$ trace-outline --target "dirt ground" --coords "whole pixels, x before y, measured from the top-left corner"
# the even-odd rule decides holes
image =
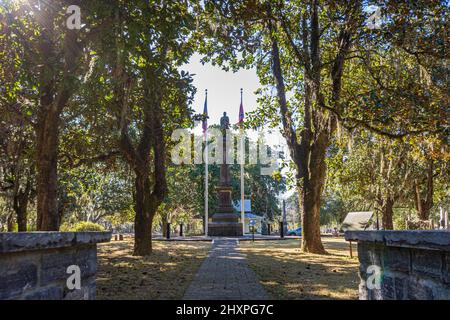
[[[349,245],[343,238],[325,237],[321,239],[330,255],[320,255],[300,253],[300,240],[240,242],[240,251],[246,254],[251,268],[255,271],[263,286],[274,299],[358,299],[358,286],[359,282],[358,271],[359,264],[357,258],[356,245],[353,245],[353,260],[349,256]]]
[[[211,246],[209,242],[171,242],[153,241],[153,255],[144,258],[132,256],[133,243],[130,239],[123,241],[115,241],[104,244],[99,244],[98,251],[97,292],[97,299],[177,299],[181,299],[185,291],[192,280],[201,263],[206,256]]]
[[[255,271],[261,283],[273,299],[358,299],[358,263],[356,249],[356,245],[353,246],[354,259],[349,258],[348,243],[341,238],[323,237],[323,242],[330,255],[319,255],[300,253],[300,241],[292,239],[281,241],[241,241],[239,250],[246,254],[251,268]],[[154,250],[152,255],[144,258],[132,256],[133,242],[127,239],[124,241],[116,241],[98,245],[97,299],[181,299],[211,247],[211,243],[197,241],[175,242],[154,241]]]

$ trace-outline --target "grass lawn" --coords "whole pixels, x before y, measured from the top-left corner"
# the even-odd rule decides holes
[[[321,239],[330,255],[320,255],[300,253],[300,240],[270,241],[240,242],[240,250],[247,255],[250,267],[255,271],[265,289],[275,299],[358,299],[358,286],[359,282],[358,271],[359,264],[356,255],[356,245],[353,246],[354,259],[349,258],[349,245],[343,238],[325,237]]]
[[[112,242],[98,245],[97,295],[97,299],[181,299],[212,244],[207,242],[173,242],[153,241],[153,255],[146,257],[136,257],[132,255],[133,244],[132,240]]]

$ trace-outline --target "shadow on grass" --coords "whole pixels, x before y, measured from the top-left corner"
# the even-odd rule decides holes
[[[153,243],[153,253],[146,257],[136,257],[132,255],[134,243],[130,240],[98,245],[97,299],[180,299],[189,285],[210,247],[210,243],[201,242],[197,243],[175,243],[171,242]]]
[[[329,255],[319,255],[300,252],[300,240],[289,240],[281,242],[249,243],[241,244],[240,250],[247,255],[250,266],[256,273],[261,283],[274,299],[357,299],[359,279],[358,274],[358,258],[351,259],[348,255],[348,243],[338,238],[322,239]],[[356,245],[352,251],[356,253]]]

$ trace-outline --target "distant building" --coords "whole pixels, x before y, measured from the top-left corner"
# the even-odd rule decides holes
[[[244,225],[244,232],[247,233],[251,233],[251,228],[250,230],[252,220],[254,221],[255,233],[260,234],[261,234],[262,230],[262,223],[263,217],[260,216],[252,212],[251,207],[251,200],[244,200],[244,214],[245,218]],[[236,210],[239,214],[240,216],[241,208],[241,201],[239,200],[235,201],[233,205]]]

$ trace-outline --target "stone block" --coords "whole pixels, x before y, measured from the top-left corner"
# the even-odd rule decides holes
[[[443,275],[442,273],[443,281],[444,283],[450,285],[450,253],[446,253],[444,258]]]
[[[371,264],[371,256],[370,252],[373,246],[372,244],[364,242],[359,242],[357,248],[358,254],[358,258],[360,262],[360,264],[369,265]]]
[[[95,245],[91,246],[83,246],[78,248],[76,252],[76,263],[80,268],[82,278],[94,276],[96,272],[97,262],[97,257],[96,246]]]
[[[85,280],[80,289],[69,290],[68,287],[64,288],[63,297],[64,300],[94,300],[95,298],[95,279],[93,276],[92,278]]]
[[[395,298],[395,281],[392,275],[386,272],[383,276],[381,283],[381,291],[382,299],[385,300],[394,300]]]
[[[109,241],[111,236],[111,232],[83,232],[79,233],[67,232],[28,232],[26,233],[0,233],[0,299],[52,300],[57,299],[95,299],[95,280],[97,257],[95,243]],[[71,274],[67,274],[67,268],[72,265],[80,267],[81,289],[72,291],[67,288],[66,281]]]
[[[408,300],[432,300],[434,299],[433,288],[434,284],[430,281],[426,281],[416,278],[410,277],[409,282],[408,280],[407,296]]]
[[[362,242],[358,244],[358,258],[360,262],[360,268],[361,272],[366,272],[368,267],[372,265],[376,265],[383,269],[383,263],[382,259],[383,255],[383,247],[379,245],[371,243]]]
[[[43,254],[42,258],[41,275],[41,285],[46,285],[54,281],[62,280],[64,281],[71,275],[67,273],[67,268],[71,265],[77,265],[80,269],[82,279],[96,274],[96,251],[95,246],[91,247],[81,246],[75,249],[61,249],[48,252]]]
[[[424,277],[431,277],[439,279],[441,278],[441,274],[443,257],[443,253],[438,251],[432,250],[412,250],[412,272],[417,275]]]
[[[93,244],[110,241],[111,236],[111,232],[49,232],[14,232],[0,233],[0,253],[27,251],[38,250],[45,250],[55,248],[71,247],[80,244]]]
[[[450,233],[446,231],[371,231],[367,232],[354,232],[346,233],[347,240],[358,241],[358,251],[360,263],[360,272],[361,283],[359,287],[360,299],[366,299],[373,300],[377,299],[416,300],[450,300]],[[368,277],[367,268],[372,265],[380,266],[383,273],[381,288],[369,290],[365,281]]]
[[[240,223],[218,222],[210,222],[208,225],[208,235],[211,236],[242,236],[242,224]]]
[[[58,248],[71,245],[75,239],[75,233],[71,232],[31,232],[33,233],[25,232],[15,232],[13,233],[0,233],[0,253],[25,251],[45,249]]]
[[[349,231],[345,232],[345,239],[348,241],[352,241],[376,243],[382,243],[388,246],[395,247],[422,248],[423,249],[434,249],[447,252],[450,252],[450,232],[447,230],[430,230],[386,231],[374,231]]]
[[[439,300],[450,300],[450,286],[448,285],[436,284],[436,285],[432,287],[434,299]]]
[[[346,231],[345,234],[345,240],[348,241],[368,242],[373,243],[377,242],[380,243],[384,243],[384,235],[386,231]]]
[[[24,298],[26,300],[61,300],[63,296],[63,289],[62,285],[55,285],[49,287],[39,288],[39,290],[33,292],[25,295]]]
[[[417,249],[424,249],[428,250],[432,249],[449,252],[450,250],[450,232],[446,230],[417,230],[411,231],[385,231],[384,234],[385,241],[387,246],[405,247]]]
[[[1,257],[0,262],[0,299],[11,299],[19,296],[26,291],[36,287],[38,279],[38,264],[34,259],[25,257],[14,257],[11,255]]]
[[[384,269],[387,271],[397,271],[405,273],[409,273],[410,271],[411,260],[410,257],[410,250],[403,248],[399,248],[393,247],[383,251],[383,257]]]
[[[406,276],[397,276],[394,278],[395,294],[395,299],[398,300],[406,300],[407,298],[407,291],[406,293],[408,282],[408,277]]]

